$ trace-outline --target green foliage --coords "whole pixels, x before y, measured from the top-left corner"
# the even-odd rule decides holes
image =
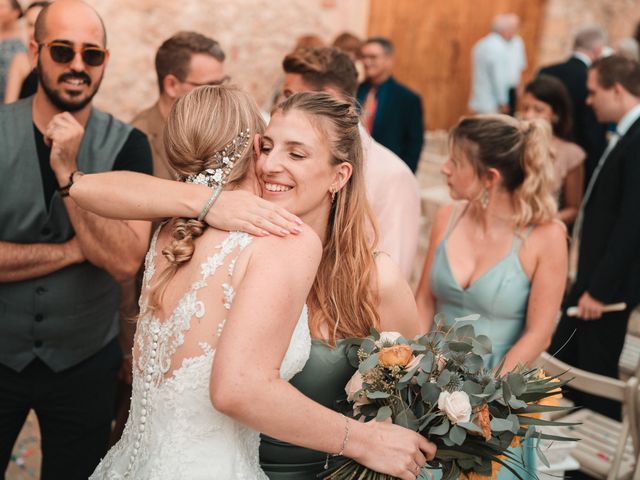
[[[388,335],[382,335],[373,328],[369,337],[347,340],[346,356],[362,377],[364,394],[371,403],[360,406],[360,415],[366,420],[386,421],[390,418],[396,424],[421,433],[438,446],[436,457],[428,467],[442,469],[443,480],[454,480],[464,473],[474,472],[479,475],[491,476],[493,461],[520,478],[520,472],[513,468],[523,461],[508,448],[515,438],[535,443],[543,439],[558,441],[571,441],[575,439],[544,434],[536,430],[537,425],[568,425],[531,416],[543,412],[560,411],[561,407],[537,403],[555,395],[570,379],[543,376],[538,369],[520,367],[511,372],[502,373],[503,362],[493,371],[485,366],[483,356],[492,352],[491,342],[486,335],[476,335],[473,325],[467,324],[455,329],[440,330],[412,339],[400,337],[390,343]],[[328,480],[393,480],[388,476],[371,471],[349,459],[320,476]],[[408,364],[383,365],[380,361],[382,349],[393,347],[403,349],[410,349],[413,360]],[[537,443],[535,449],[542,463],[547,463]],[[423,472],[418,478],[429,478],[429,472]]]

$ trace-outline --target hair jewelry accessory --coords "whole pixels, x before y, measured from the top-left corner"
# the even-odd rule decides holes
[[[243,131],[230,143],[220,151],[214,153],[213,158],[218,165],[216,168],[208,168],[198,173],[187,176],[184,180],[187,183],[206,185],[210,187],[221,186],[225,184],[236,161],[240,159],[245,151],[250,141],[250,132],[248,128]]]

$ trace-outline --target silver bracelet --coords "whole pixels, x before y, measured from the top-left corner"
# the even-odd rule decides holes
[[[222,186],[218,185],[212,188],[212,192],[206,204],[202,210],[197,218],[198,221],[203,221],[206,216],[214,203],[220,194],[222,190]]]
[[[343,455],[348,441],[349,435],[349,419],[344,415],[341,416],[345,419],[345,437],[344,437],[341,449],[338,453],[334,454],[327,454],[325,463],[324,468],[326,471],[329,467],[329,461],[330,457],[337,457]]]

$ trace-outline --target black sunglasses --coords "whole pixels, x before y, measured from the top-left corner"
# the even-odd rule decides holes
[[[69,63],[74,59],[76,53],[80,53],[83,61],[86,65],[94,67],[101,66],[105,61],[108,54],[108,50],[94,46],[89,46],[77,47],[69,45],[65,43],[53,41],[45,44],[39,44],[39,49],[46,47],[49,49],[51,57],[56,63],[64,64]]]

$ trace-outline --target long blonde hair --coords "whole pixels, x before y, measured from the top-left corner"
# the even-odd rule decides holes
[[[170,166],[181,180],[210,168],[214,169],[222,166],[217,154],[237,138],[240,133],[248,130],[251,140],[257,134],[263,135],[265,125],[261,115],[253,99],[246,93],[234,86],[204,86],[195,89],[177,100],[170,112],[164,131],[164,144]],[[190,261],[195,249],[194,240],[202,235],[207,226],[205,222],[187,218],[174,218],[171,227],[172,242],[161,251],[170,264],[159,274],[157,282],[151,287],[149,294],[148,309],[153,310],[158,308],[168,284],[180,267]],[[252,144],[250,140],[226,180],[226,186],[234,186],[245,177],[253,159]]]
[[[452,148],[462,148],[478,176],[482,177],[489,168],[494,168],[501,173],[503,185],[507,191],[512,193],[515,212],[513,220],[518,228],[544,223],[555,218],[557,207],[552,195],[553,172],[553,162],[550,148],[551,134],[550,126],[542,120],[520,121],[506,115],[477,115],[472,117],[464,118],[451,130]]]
[[[316,118],[315,124],[323,137],[328,139],[334,166],[347,161],[352,167],[352,175],[342,189],[338,191],[331,209],[321,262],[307,302],[310,312],[311,327],[317,332],[320,324],[325,323],[330,331],[329,343],[334,344],[337,338],[368,335],[371,327],[379,325],[379,316],[377,311],[378,295],[375,287],[376,273],[374,250],[377,240],[377,231],[373,214],[365,193],[362,144],[359,132],[359,118],[353,102],[336,99],[327,93],[317,92],[305,92],[292,95],[275,109],[274,114],[296,110]]]

